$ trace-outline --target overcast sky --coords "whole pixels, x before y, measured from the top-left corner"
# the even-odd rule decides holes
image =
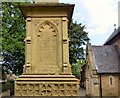
[[[79,22],[77,23],[81,23],[86,26],[86,30],[84,31],[87,31],[90,39],[92,40],[90,41],[92,44],[93,45],[103,45],[104,43],[114,30],[114,24],[116,24],[117,26],[115,27],[118,27],[118,2],[119,0],[59,0],[60,3],[68,3],[75,4],[75,6],[73,16],[73,20]]]

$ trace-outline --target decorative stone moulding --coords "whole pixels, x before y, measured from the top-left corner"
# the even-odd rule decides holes
[[[15,95],[18,96],[78,96],[78,90],[75,77],[74,77],[70,75],[63,75],[59,76],[49,75],[40,76],[42,75],[25,75],[27,76],[20,77],[16,84],[15,85]]]

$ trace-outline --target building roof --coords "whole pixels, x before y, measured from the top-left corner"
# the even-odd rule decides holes
[[[118,29],[113,32],[104,44],[105,45],[108,43],[115,37],[119,34],[120,34],[120,26]]]
[[[107,45],[103,46],[92,46],[92,51],[95,62],[95,65],[98,73],[120,73],[120,56],[118,52],[120,52],[116,46],[110,45]]]

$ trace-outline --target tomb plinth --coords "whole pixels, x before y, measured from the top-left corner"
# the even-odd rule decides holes
[[[79,93],[77,84],[77,80],[71,73],[71,67],[69,63],[69,47],[68,28],[71,20],[74,7],[74,4],[53,3],[35,3],[37,4],[22,5],[20,6],[20,10],[21,10],[26,20],[26,28],[25,49],[25,63],[23,71],[23,73],[17,80],[16,78],[15,87],[15,96],[78,96]]]

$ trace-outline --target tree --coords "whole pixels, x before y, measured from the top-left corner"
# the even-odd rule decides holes
[[[25,30],[25,21],[21,13],[21,12],[18,7],[18,3],[7,2],[3,2],[2,5],[2,35],[1,33],[2,39],[2,51],[1,53],[3,57],[2,66],[3,72],[7,72],[12,71],[12,73],[14,73],[18,72],[20,74],[22,73],[24,62],[25,61],[24,52],[25,52],[24,47]]]
[[[72,65],[72,74],[76,76],[76,78],[79,78],[80,80],[80,73],[82,70],[82,68],[81,67],[85,65],[85,61],[87,60],[84,59],[82,60],[78,60],[77,63],[73,64]]]
[[[87,45],[86,44],[89,40],[87,33],[88,35],[88,33],[84,31],[85,27],[84,25],[83,27],[81,23],[79,24],[78,25],[76,21],[74,24],[72,20],[69,30],[69,40],[70,38],[69,47],[69,55],[70,59],[69,57],[70,61],[70,64],[74,64],[77,63],[77,60],[85,59],[83,58],[85,57],[83,45]]]
[[[74,75],[78,78],[80,78],[80,74],[81,68],[85,63],[85,54],[84,50],[83,45],[86,45],[89,40],[88,35],[88,33],[83,30],[85,30],[85,26],[82,26],[81,22],[80,24],[77,24],[77,22],[74,23],[72,20],[69,30],[69,40],[70,38],[69,47],[69,55],[70,63],[72,66],[71,65],[73,75]]]

